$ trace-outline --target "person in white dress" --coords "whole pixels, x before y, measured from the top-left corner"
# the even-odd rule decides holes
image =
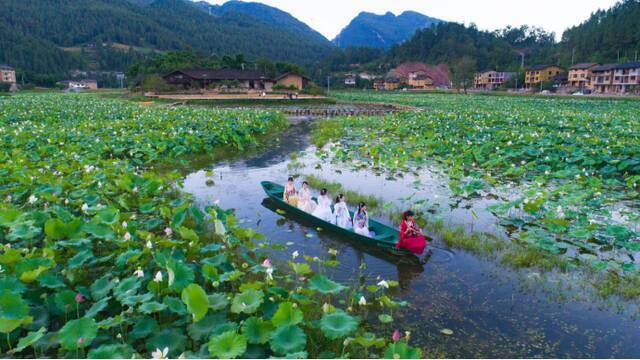
[[[352,220],[343,194],[340,194],[336,199],[334,206],[334,210],[333,214],[335,219],[335,224],[341,228],[348,229],[352,227]]]
[[[355,233],[365,236],[370,237],[371,235],[369,228],[369,218],[366,207],[365,203],[361,202],[358,207],[358,211],[354,214],[353,225],[353,229]]]
[[[311,213],[314,211],[317,205],[315,201],[312,199],[310,190],[308,182],[304,181],[302,184],[302,187],[298,193],[298,208],[306,212]]]
[[[312,213],[312,215],[317,217],[325,221],[333,223],[333,214],[331,208],[331,200],[328,195],[328,190],[323,188],[320,193],[320,195],[318,198],[318,205]]]

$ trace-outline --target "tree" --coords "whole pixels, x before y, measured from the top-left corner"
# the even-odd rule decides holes
[[[470,87],[473,82],[476,70],[476,61],[472,58],[468,56],[464,56],[458,60],[453,67],[452,71],[453,73],[453,79],[454,85],[458,91],[462,88],[466,94],[467,88]]]

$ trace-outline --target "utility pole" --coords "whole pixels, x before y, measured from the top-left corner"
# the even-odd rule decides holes
[[[574,63],[575,55],[575,49],[576,51],[575,46],[572,50],[572,55],[571,64],[572,66],[576,63]]]
[[[525,59],[525,55],[524,51],[520,53],[521,57],[521,69],[524,69]]]
[[[638,52],[636,49],[635,54],[635,60],[637,63],[638,59]]]
[[[330,91],[330,76],[327,76],[327,93],[331,92]]]
[[[617,56],[617,63],[620,63],[620,52],[618,49]]]

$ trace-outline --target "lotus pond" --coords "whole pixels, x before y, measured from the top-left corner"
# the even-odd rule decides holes
[[[398,175],[419,172],[426,166],[435,165],[446,170],[450,190],[460,199],[490,196],[501,200],[489,207],[514,240],[563,257],[572,263],[586,264],[594,269],[613,272],[622,277],[635,276],[640,268],[640,219],[638,186],[640,182],[640,102],[636,101],[464,95],[353,93],[337,93],[339,99],[354,101],[392,102],[420,107],[425,111],[390,115],[383,117],[351,117],[322,123],[315,133],[316,144],[333,143],[325,149],[328,156],[339,161],[349,162],[358,166]]]
[[[201,207],[174,185],[182,176],[166,169],[185,165],[187,156],[220,151],[239,154],[256,146],[260,139],[285,129],[288,123],[280,113],[265,111],[237,111],[209,109],[144,107],[121,101],[97,99],[87,95],[42,95],[9,96],[0,100],[0,331],[4,338],[0,345],[1,357],[120,358],[141,357],[279,357],[356,356],[418,357],[421,353],[400,336],[375,336],[363,320],[370,314],[385,314],[404,304],[391,298],[397,281],[364,283],[351,289],[326,277],[326,270],[338,265],[334,251],[291,260],[285,272],[267,257],[267,251],[277,253],[282,250],[252,229],[241,227],[233,211],[211,204]],[[358,303],[365,286],[370,303]]]

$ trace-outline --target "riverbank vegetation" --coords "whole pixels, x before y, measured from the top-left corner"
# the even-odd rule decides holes
[[[0,211],[0,331],[7,337],[0,347],[3,354],[19,357],[89,357],[93,358],[168,357],[323,357],[382,355],[390,357],[420,356],[420,352],[398,336],[391,341],[368,332],[365,314],[386,313],[401,305],[386,293],[395,283],[364,284],[348,293],[346,287],[323,276],[321,269],[334,263],[334,254],[303,259],[294,253],[290,271],[276,268],[265,251],[279,251],[257,232],[239,226],[233,212],[214,206],[200,209],[189,196],[176,190],[177,173],[158,173],[152,165],[225,147],[240,152],[255,145],[257,136],[286,126],[286,120],[277,112],[216,110],[201,108],[164,109],[82,95],[29,95],[0,99]]]
[[[569,263],[585,265],[603,274],[611,272],[623,279],[635,276],[638,272],[639,232],[639,198],[640,162],[637,151],[640,147],[638,134],[640,103],[631,101],[591,101],[587,99],[466,96],[460,95],[357,93],[335,93],[340,100],[402,103],[423,108],[423,112],[391,114],[383,117],[349,117],[320,122],[313,135],[316,145],[331,144],[324,149],[339,161],[355,161],[368,167],[394,173],[407,173],[433,163],[445,170],[450,180],[449,187],[454,196],[467,200],[489,196],[500,199],[489,208],[515,241],[522,245],[519,253],[506,254],[506,261],[517,266],[536,264],[542,268],[555,267],[566,269]]]

